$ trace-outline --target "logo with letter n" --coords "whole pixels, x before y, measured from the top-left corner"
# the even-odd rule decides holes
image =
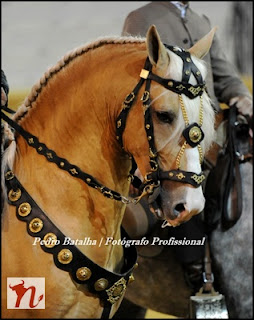
[[[7,309],[45,309],[45,278],[41,278],[33,277],[34,278],[22,277],[18,278],[12,277],[7,277]]]

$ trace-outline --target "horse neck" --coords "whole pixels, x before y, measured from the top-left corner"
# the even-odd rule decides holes
[[[33,104],[33,107],[21,122],[23,128],[36,136],[59,156],[78,166],[108,187],[126,195],[128,194],[129,185],[127,179],[130,167],[130,160],[122,151],[115,137],[115,122],[125,96],[135,84],[136,80],[131,77],[123,83],[122,74],[126,73],[126,63],[122,57],[121,50],[112,51],[112,48],[101,53],[94,51],[93,55],[87,54],[76,58],[66,69],[61,71],[50,79]],[[88,187],[85,183],[72,177],[58,168],[52,163],[47,162],[45,158],[37,154],[34,149],[28,147],[22,137],[17,140],[19,155],[16,159],[15,170],[21,182],[25,181],[25,187],[38,204],[61,230],[64,234],[69,236],[73,239],[82,239],[89,237],[99,242],[101,238],[113,237],[115,239],[120,239],[120,226],[125,209],[123,204],[106,198],[96,190]],[[122,252],[122,248],[117,246],[112,247],[108,246],[106,250],[90,250],[83,247],[79,249],[89,253],[89,257],[101,265],[107,264],[114,251]],[[104,61],[96,62],[96,55],[103,55]],[[115,70],[119,71],[115,75]]]

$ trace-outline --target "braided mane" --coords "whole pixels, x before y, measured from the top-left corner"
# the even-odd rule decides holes
[[[31,91],[23,103],[18,109],[13,118],[17,122],[21,120],[27,113],[29,109],[33,108],[34,103],[42,90],[47,84],[49,79],[60,71],[64,67],[70,62],[77,57],[83,54],[107,44],[115,44],[138,43],[144,43],[146,38],[135,37],[129,36],[131,37],[120,37],[114,36],[116,37],[100,37],[95,41],[76,48],[70,51],[59,60],[56,65],[52,66],[47,70],[36,84],[32,87]]]

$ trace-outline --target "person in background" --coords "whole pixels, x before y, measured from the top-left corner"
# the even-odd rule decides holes
[[[1,107],[7,106],[8,102],[8,98],[9,88],[8,82],[5,74],[3,70],[1,70]]]
[[[169,45],[175,45],[185,49],[189,49],[212,29],[209,18],[204,15],[200,15],[193,11],[190,7],[189,1],[153,1],[129,13],[124,22],[122,33],[123,36],[138,36],[145,37],[148,30],[151,25],[155,25],[163,42]],[[240,78],[235,68],[227,59],[215,33],[215,36],[210,51],[204,58],[207,68],[207,76],[206,80],[208,92],[211,99],[212,105],[216,112],[221,112],[220,103],[224,103],[230,107],[235,104],[240,114],[252,117],[253,111],[252,97],[249,91]],[[185,272],[186,281],[191,288],[196,291],[202,286],[202,274],[204,251],[204,246],[173,246],[176,257],[182,264]],[[152,224],[156,224],[151,218],[152,213],[147,209],[148,205],[137,205],[134,207],[127,207],[126,213],[123,222],[124,227],[128,230],[128,225],[138,225],[131,235],[137,238],[143,236]],[[197,215],[187,222],[176,228],[168,228],[168,236],[178,239],[202,239],[205,235],[205,230],[201,215]]]

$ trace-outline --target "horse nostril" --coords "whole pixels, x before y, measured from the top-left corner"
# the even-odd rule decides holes
[[[185,211],[185,208],[183,203],[179,203],[181,204],[177,204],[174,209],[173,212],[176,217],[182,212]]]

